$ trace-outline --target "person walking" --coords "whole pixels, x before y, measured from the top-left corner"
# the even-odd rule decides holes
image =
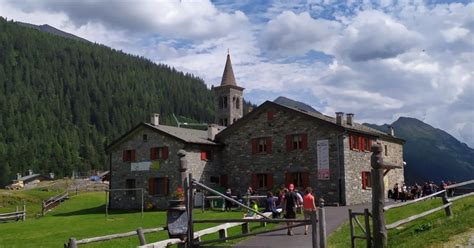
[[[230,212],[231,211],[232,203],[230,200],[226,199],[225,200],[225,210],[226,212]],[[230,188],[227,188],[226,192],[223,194],[230,198],[232,198],[232,192]]]
[[[305,219],[309,219],[311,218],[311,214],[316,211],[315,198],[312,193],[312,189],[311,187],[307,187],[305,191],[305,196],[304,194],[303,201],[304,217]],[[308,231],[308,225],[305,225],[305,230],[304,235],[307,235]]]
[[[288,188],[288,192],[285,194],[284,201],[284,215],[285,219],[296,219],[296,213],[297,201],[298,201],[296,193],[294,191],[294,184],[289,184]],[[288,230],[287,234],[290,235],[294,235],[293,231],[292,230],[289,226],[293,225],[293,222],[287,222]]]

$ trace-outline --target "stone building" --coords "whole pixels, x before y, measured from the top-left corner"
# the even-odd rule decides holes
[[[187,154],[185,158],[194,178],[205,184],[232,188],[234,192],[239,191],[244,193],[250,185],[261,193],[271,190],[276,190],[291,183],[301,190],[310,185],[315,190],[317,197],[323,197],[327,202],[348,205],[370,202],[371,194],[370,159],[370,147],[373,142],[380,142],[384,150],[384,161],[399,164],[403,162],[403,148],[404,140],[397,138],[391,129],[387,134],[354,122],[354,114],[336,113],[336,118],[267,101],[246,115],[243,115],[243,88],[236,85],[229,54],[227,58],[221,85],[212,89],[215,95],[216,119],[220,126],[210,125],[207,131],[196,130],[160,125],[158,115],[153,115],[150,123],[141,123],[108,146],[111,176],[110,189],[141,188],[144,193],[144,201],[158,208],[165,208],[171,193],[177,189],[179,181],[179,159],[177,155],[178,150],[183,149]],[[139,191],[113,191],[110,195],[111,208],[138,208],[141,204],[141,196]],[[404,181],[403,169],[390,171],[385,178],[386,190],[395,183]]]

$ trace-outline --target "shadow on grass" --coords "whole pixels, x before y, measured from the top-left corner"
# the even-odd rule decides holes
[[[105,215],[105,205],[104,205],[99,206],[90,208],[82,209],[74,211],[64,213],[60,213],[52,214],[54,216],[60,216],[64,217],[69,216],[88,215],[101,214]],[[108,214],[111,215],[131,214],[132,213],[140,213],[140,211],[138,210],[110,210],[109,208]]]

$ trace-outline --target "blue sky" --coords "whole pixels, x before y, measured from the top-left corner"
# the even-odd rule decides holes
[[[420,1],[412,0],[352,1],[313,0],[307,1],[198,1],[154,0],[132,1],[91,0],[77,1],[55,0],[0,0],[0,15],[10,19],[37,24],[48,24],[92,41],[170,65],[203,78],[208,86],[219,84],[228,48],[230,51],[237,83],[246,88],[244,98],[257,104],[283,96],[308,103],[321,112],[331,116],[337,111],[355,113],[355,121],[381,124],[394,122],[400,116],[414,117],[446,131],[474,148],[474,4],[469,1]]]

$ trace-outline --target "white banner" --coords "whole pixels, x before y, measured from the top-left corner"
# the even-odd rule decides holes
[[[143,162],[139,162],[131,163],[131,171],[149,171],[150,169],[151,162],[150,161],[147,161]]]
[[[318,179],[321,180],[329,180],[330,178],[329,163],[329,145],[328,140],[318,140],[317,143],[317,155],[318,175]]]

